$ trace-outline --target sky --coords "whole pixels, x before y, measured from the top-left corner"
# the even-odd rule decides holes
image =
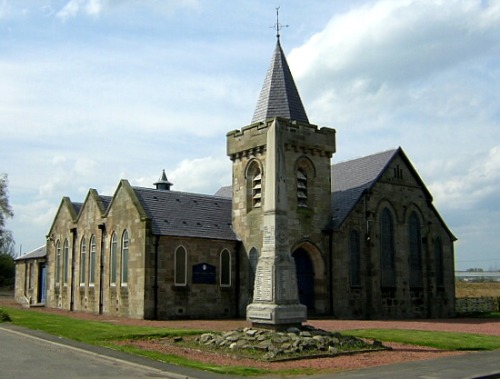
[[[337,149],[332,164],[402,146],[433,196],[433,202],[455,236],[455,263],[458,270],[476,267],[500,270],[500,0],[323,0],[289,0],[276,4],[263,0],[0,0],[0,172],[8,175],[9,199],[15,216],[6,223],[16,242],[16,252],[24,254],[42,245],[63,196],[82,203],[91,187],[103,195],[113,195],[121,178],[135,186],[152,187],[164,168],[176,191],[212,194],[221,186],[231,184],[231,163],[226,154],[226,133],[249,125],[276,42],[276,7],[280,6],[281,42],[311,123],[337,130]]]

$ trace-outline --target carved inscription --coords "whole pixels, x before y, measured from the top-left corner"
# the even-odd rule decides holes
[[[272,290],[273,284],[273,272],[272,267],[265,265],[261,264],[257,266],[255,281],[254,297],[254,301],[273,301],[273,294]]]
[[[294,276],[295,272],[293,272],[291,267],[282,267],[280,273],[279,281],[278,286],[279,300],[296,300],[296,295],[295,293],[296,289],[295,278]]]
[[[257,319],[270,320],[272,319],[272,315],[270,311],[260,310],[252,310],[250,314],[250,317],[253,319]]]

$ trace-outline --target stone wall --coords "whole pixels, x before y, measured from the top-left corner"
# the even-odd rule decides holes
[[[15,278],[15,300],[22,305],[29,306],[38,304],[42,297],[40,285],[41,265],[45,264],[46,258],[38,258],[36,259],[18,260],[15,267],[16,271]]]
[[[433,318],[450,317],[454,315],[454,273],[453,242],[449,233],[429,201],[425,190],[404,160],[396,158],[386,170],[369,194],[365,195],[345,220],[341,228],[333,234],[333,292],[344,296],[334,296],[334,315],[340,318]],[[384,287],[382,282],[381,255],[380,215],[383,209],[388,209],[392,217],[394,242],[394,286]],[[414,211],[420,222],[422,269],[420,286],[412,287],[410,283],[411,274],[409,248],[409,217]],[[351,230],[357,231],[360,237],[361,254],[360,271],[360,283],[356,286],[351,285],[350,272],[349,236]],[[439,237],[443,245],[443,285],[437,284],[437,265],[433,242]],[[404,173],[396,178],[393,174],[396,168]]]
[[[466,314],[488,312],[500,312],[500,297],[481,297],[477,298],[457,298],[455,307],[458,314]]]
[[[209,318],[216,319],[234,317],[238,316],[237,297],[240,279],[237,271],[238,256],[237,243],[233,241],[215,240],[210,240],[198,238],[161,237],[158,246],[158,302],[156,311],[154,302],[147,299],[155,296],[154,291],[150,290],[146,293],[148,308],[145,313],[151,318],[156,317],[160,319],[183,319],[187,318],[196,319],[205,319]],[[187,252],[186,265],[186,283],[175,285],[175,252],[180,246]],[[221,283],[221,253],[225,250],[229,251],[231,263],[231,276],[229,285]],[[205,265],[214,268],[214,272],[205,278],[196,277],[196,268]],[[149,265],[154,271],[154,263]],[[154,274],[147,277],[153,278]]]

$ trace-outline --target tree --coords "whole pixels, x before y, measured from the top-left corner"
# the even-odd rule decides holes
[[[5,223],[7,218],[13,217],[13,212],[8,201],[7,176],[6,174],[0,174],[0,287],[14,284],[15,273],[14,254],[15,254],[14,247],[14,242],[11,231],[5,230]]]
[[[13,212],[10,206],[8,198],[8,190],[7,186],[8,182],[7,174],[0,174],[0,240],[1,240],[5,231],[5,223],[7,218],[13,217]]]

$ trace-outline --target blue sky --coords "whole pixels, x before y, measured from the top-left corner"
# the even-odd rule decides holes
[[[112,195],[122,177],[134,185],[151,187],[164,168],[175,190],[213,194],[220,186],[231,184],[231,164],[225,153],[225,133],[249,125],[275,44],[275,5],[267,1],[177,0],[0,0],[0,172],[8,173],[10,201],[16,216],[6,224],[13,233],[18,251],[27,252],[42,245],[63,195],[82,202],[91,187],[103,195]],[[332,162],[338,162],[402,146],[433,195],[435,205],[458,239],[455,246],[457,270],[472,267],[500,269],[500,1],[453,0],[307,1],[291,0],[281,3],[282,43],[311,123],[337,129],[337,151]]]

